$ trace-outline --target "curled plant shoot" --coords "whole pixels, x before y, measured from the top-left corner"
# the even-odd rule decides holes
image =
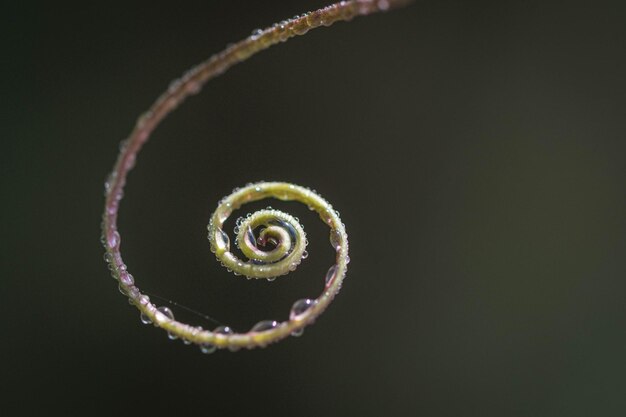
[[[189,96],[198,93],[207,81],[223,73],[230,67],[271,46],[321,26],[328,26],[339,21],[348,21],[357,16],[376,13],[408,4],[411,0],[353,0],[340,2],[281,22],[262,30],[256,30],[247,38],[231,46],[190,70],[172,84],[139,119],[129,137],[121,143],[118,158],[105,184],[105,207],[102,224],[102,242],[106,250],[105,259],[121,291],[140,312],[141,320],[166,330],[170,336],[199,346],[202,352],[210,353],[219,348],[237,349],[262,347],[291,335],[298,335],[326,309],[341,287],[349,263],[347,234],[338,214],[326,200],[310,189],[284,182],[259,182],[237,189],[230,195],[222,199],[210,219],[208,233],[211,250],[223,265],[237,275],[271,281],[294,270],[306,255],[306,235],[297,219],[281,211],[270,209],[258,211],[238,223],[236,241],[238,247],[248,260],[239,259],[232,251],[230,239],[223,229],[224,223],[233,211],[247,203],[267,198],[298,201],[315,211],[330,228],[330,242],[336,253],[335,261],[327,272],[323,291],[317,298],[297,300],[291,308],[288,321],[280,322],[270,320],[260,321],[247,332],[237,333],[225,325],[209,330],[177,321],[169,307],[153,305],[148,295],[139,289],[123,260],[120,250],[121,238],[117,226],[118,211],[128,173],[135,166],[136,156],[160,122]]]

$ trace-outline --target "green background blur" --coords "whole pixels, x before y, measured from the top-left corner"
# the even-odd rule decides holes
[[[310,238],[310,256],[297,271],[271,284],[237,279],[221,268],[208,251],[205,225],[218,200],[235,187],[257,180],[284,180],[315,188],[340,211],[350,236],[352,264],[340,296],[304,335],[260,350],[202,355],[196,348],[168,340],[164,332],[141,324],[137,313],[118,292],[102,260],[99,232],[104,180],[115,159],[118,145],[138,117],[175,77],[223,47],[283,18],[322,6],[323,2],[231,1],[196,2],[64,5],[57,2],[3,7],[2,146],[2,254],[0,291],[1,415],[45,415],[57,409],[67,415],[124,414],[140,410],[153,414],[315,416],[626,416],[626,192],[626,15],[623,2],[509,1],[422,1],[409,8],[321,29],[271,49],[219,77],[165,121],[142,152],[129,180],[120,214],[122,252],[140,288],[198,310],[243,331],[262,319],[286,319],[292,301],[319,294],[332,254],[324,224],[297,204],[268,203],[299,215]],[[211,324],[172,306],[177,317],[211,328]]]

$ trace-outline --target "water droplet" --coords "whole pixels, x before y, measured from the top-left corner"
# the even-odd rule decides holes
[[[190,345],[192,342],[188,339],[184,338],[183,340],[182,338],[183,343],[186,345]]]
[[[210,344],[206,343],[208,344],[202,344],[198,347],[200,347],[200,351],[204,354],[210,354],[215,352],[217,348],[215,345]]]
[[[117,231],[113,231],[108,234],[107,243],[108,247],[112,249],[114,249],[118,247],[120,242],[120,235]]]
[[[278,322],[277,321],[269,320],[265,320],[260,322],[259,322],[252,327],[250,331],[251,332],[261,332],[270,330],[278,326]]]
[[[178,89],[182,82],[182,81],[178,79],[174,79],[176,80],[171,81],[168,88],[170,92]]]
[[[349,264],[350,262],[350,257],[348,254],[346,257],[346,264]]]
[[[314,306],[317,302],[316,300],[308,299],[302,299],[295,302],[292,307],[290,313],[290,320],[297,319],[309,309]]]
[[[140,115],[140,116],[137,121],[137,125],[138,127],[142,127],[153,117],[153,113],[151,111],[147,111]]]
[[[143,324],[151,324],[152,322],[150,318],[146,315],[143,313],[140,314],[140,319]]]
[[[132,299],[134,299],[138,298],[141,294],[139,290],[136,286],[132,286],[128,287],[127,296]]]
[[[330,285],[334,279],[336,275],[337,269],[337,265],[334,265],[330,267],[326,275],[325,280],[326,285]]]
[[[388,10],[390,6],[388,0],[379,0],[377,3],[379,10],[384,11]]]
[[[341,241],[342,239],[341,235],[339,231],[335,229],[332,229],[330,233],[330,241],[331,245],[336,251],[340,249],[341,245]]]
[[[263,34],[263,30],[261,29],[256,29],[252,31],[252,37],[253,39],[257,39],[259,37]]]
[[[269,282],[272,282],[276,280],[276,277],[269,277],[271,278],[267,278],[268,283]]]
[[[161,322],[169,320],[174,320],[174,315],[170,308],[169,308],[165,306],[162,306],[157,308],[156,316],[155,317],[157,322]]]
[[[213,330],[213,333],[223,334],[227,335],[228,334],[233,334],[234,332],[230,327],[226,326],[219,326]]]
[[[307,26],[300,26],[302,27],[298,27],[294,28],[294,32],[299,35],[302,35],[307,33],[309,29]]]
[[[150,299],[148,295],[141,295],[138,300],[139,304],[143,306],[147,305],[149,303]]]
[[[309,255],[307,251],[304,251],[302,254],[301,259],[306,259],[308,256]]]
[[[113,215],[118,209],[118,204],[116,201],[112,201],[108,207],[107,208],[107,212],[109,215]],[[102,243],[104,244],[104,240]]]
[[[213,333],[222,334],[231,334],[236,333],[230,327],[226,326],[220,326],[213,329]],[[233,352],[239,350],[239,346],[229,346],[228,349]],[[208,352],[206,353],[210,353],[212,352]]]
[[[133,285],[134,283],[134,278],[131,274],[124,271],[122,271],[119,275],[119,281],[124,284],[128,286]]]
[[[168,338],[171,340],[175,340],[179,337],[178,336],[171,332],[168,332]]]
[[[219,242],[223,248],[228,248],[230,245],[230,241],[229,237],[222,229],[218,229],[219,233],[219,239],[221,239],[221,242]]]
[[[298,337],[302,336],[302,335],[304,332],[304,328],[299,328],[301,329],[294,330],[291,334],[291,336]]]

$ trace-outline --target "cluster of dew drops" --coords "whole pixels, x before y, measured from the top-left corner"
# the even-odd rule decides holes
[[[117,270],[112,253],[105,252],[104,257],[113,278],[119,281],[119,291],[129,298],[129,304],[133,305],[137,302],[141,305],[147,305],[150,301],[149,295],[141,294],[139,290],[134,284],[134,278],[127,270],[126,265],[122,263]],[[289,316],[289,320],[296,320],[317,303],[316,299],[300,299],[292,305]],[[264,320],[257,323],[251,328],[250,332],[261,332],[273,329],[281,325],[277,320]],[[168,306],[161,306],[156,308],[157,317],[161,318],[157,321],[174,320],[174,314]],[[340,248],[340,233],[333,229],[330,235],[330,243],[337,252]],[[336,272],[338,267],[335,263],[328,271],[325,277],[326,286],[330,285],[336,277]],[[236,333],[229,326],[221,325],[214,329],[212,333],[228,335]],[[103,244],[108,245],[119,246],[120,241],[119,234],[115,232],[115,239],[106,239],[103,232],[101,239]],[[217,346],[210,344],[202,344],[198,346],[202,353],[209,354],[217,351]],[[140,321],[144,324],[152,324],[151,319],[141,312]],[[292,336],[302,336],[304,329],[302,328],[292,332]],[[168,331],[168,337],[172,340],[179,338],[174,334]],[[192,341],[182,338],[183,343],[189,345]],[[194,329],[199,333],[204,330],[201,326]],[[240,348],[232,345],[229,350],[235,351]],[[303,254],[304,259],[309,254]]]
[[[133,305],[137,302],[141,305],[147,305],[150,301],[149,295],[141,294],[138,288],[134,286],[134,279],[132,275],[126,271],[126,266],[122,264],[117,275],[111,253],[105,252],[104,259],[107,263],[113,278],[120,281],[119,290],[121,293],[129,298],[129,304]],[[317,300],[307,299],[300,299],[293,304],[289,317],[291,321],[300,318],[307,310],[317,304]],[[272,320],[264,320],[255,324],[250,330],[251,333],[267,331],[282,325],[278,321]],[[156,313],[157,321],[175,320],[174,314],[170,308],[166,306],[161,306],[156,308]],[[221,325],[212,330],[212,333],[227,335],[236,333],[229,326]],[[217,348],[214,344],[200,344],[199,346],[201,353],[208,354],[216,352]],[[140,320],[144,325],[153,324],[151,319],[143,313],[140,313]],[[292,336],[302,336],[304,328],[292,332]],[[179,339],[174,333],[168,331],[168,338],[172,340]],[[183,344],[190,345],[192,341],[182,338]],[[204,330],[202,327],[196,327],[194,332],[198,333]],[[232,351],[236,351],[240,347],[232,346],[228,348]],[[327,276],[327,282],[334,277]],[[332,267],[329,274],[334,271]]]
[[[104,257],[113,278],[119,282],[119,291],[128,298],[129,304],[133,305],[138,304],[144,306],[148,305],[150,301],[149,296],[141,293],[135,285],[134,277],[127,271],[127,267],[122,261],[115,262],[115,252],[106,251]],[[289,316],[289,320],[296,320],[317,303],[317,299],[299,299],[292,305]],[[121,242],[121,237],[117,231],[107,233],[103,224],[101,242],[108,249],[117,251]],[[257,323],[250,329],[251,333],[271,330],[282,324],[276,320],[264,320]],[[166,306],[156,307],[156,322],[174,321],[174,314],[170,308]],[[330,244],[337,253],[341,248],[341,233],[335,229],[330,229]],[[334,263],[328,270],[325,277],[325,284],[327,288],[332,284],[337,275],[338,264]],[[212,333],[227,335],[236,333],[229,326],[221,325],[213,329]],[[207,354],[215,352],[218,348],[212,344],[199,344],[200,352]],[[145,324],[152,324],[151,318],[140,312],[140,321]],[[245,219],[239,218],[236,222],[235,233],[238,233],[238,229]],[[292,332],[292,336],[302,336],[304,328]],[[172,340],[179,338],[173,333],[168,331],[168,337]],[[201,327],[196,327],[193,332],[198,333],[205,330]],[[192,344],[190,340],[182,338],[183,343]],[[232,345],[229,350],[235,351],[240,348]],[[306,250],[301,259],[308,257]],[[107,192],[109,182],[104,186]],[[339,212],[331,208],[338,216]],[[348,257],[345,263],[349,263]],[[310,191],[317,194],[315,190]],[[272,210],[269,206],[267,209]],[[298,222],[297,218],[293,219]]]
[[[134,277],[127,271],[127,267],[123,263],[117,268],[111,253],[106,251],[104,257],[113,278],[119,281],[119,289],[121,293],[129,298],[129,304],[133,305],[137,302],[141,305],[147,305],[150,301],[149,296],[141,293],[134,283]],[[269,29],[255,29],[250,36],[251,40],[256,40],[271,29],[278,29],[282,41],[286,41],[289,37],[287,28],[298,19],[310,17],[311,11],[300,15],[296,15],[292,18],[275,24]],[[316,304],[318,300],[310,299],[300,299],[294,303],[290,311],[290,320],[296,319]],[[270,330],[281,325],[278,321],[271,320],[265,320],[259,322],[252,327],[249,332],[260,332]],[[101,236],[101,243],[110,249],[118,249],[120,242],[120,237],[117,231],[113,231],[113,237],[106,238],[104,230]],[[171,309],[165,306],[156,307],[157,317],[162,316],[164,320],[174,320],[174,315]],[[331,228],[330,243],[336,251],[340,250],[341,234],[336,230]],[[326,287],[330,286],[336,277],[338,265],[334,263],[326,273],[325,280]],[[228,326],[220,325],[211,332],[226,335],[236,333]],[[215,352],[217,347],[211,344],[201,344],[200,348],[201,352],[207,354]],[[386,10],[390,3],[386,0],[379,0],[376,6],[381,10]],[[305,34],[309,29],[308,27],[291,28],[298,35]],[[115,173],[105,182],[105,196],[114,179]],[[145,324],[152,324],[151,319],[141,312],[140,321]],[[116,203],[123,197],[122,190],[115,196]],[[332,22],[321,19],[320,25],[329,26]],[[300,336],[303,332],[303,328],[292,333],[293,336]],[[168,337],[173,340],[178,339],[175,334],[168,332]],[[125,140],[120,145],[120,150],[124,149],[127,144]],[[308,254],[305,250],[301,258],[305,260]],[[132,168],[134,161],[134,156],[128,164]],[[191,340],[183,339],[183,343],[191,344]],[[202,327],[196,327],[197,332],[203,331]],[[229,350],[238,350],[238,347],[230,347]],[[346,264],[350,262],[349,255],[346,259]],[[116,209],[118,205],[114,204],[111,209]],[[340,5],[345,5],[346,1],[341,1]],[[338,217],[340,212],[336,211]],[[234,46],[230,44],[228,48]],[[270,277],[269,281],[274,281]]]
[[[105,252],[104,259],[107,264],[113,278],[119,281],[119,292],[128,297],[129,304],[133,305],[137,302],[141,305],[147,305],[150,301],[149,295],[141,294],[138,288],[134,284],[134,277],[128,272],[125,264],[121,264],[118,270],[113,260],[113,256],[110,252]],[[291,321],[300,318],[307,310],[317,304],[317,300],[309,299],[300,299],[293,304],[289,317]],[[264,320],[255,324],[250,330],[250,332],[263,332],[280,326],[280,322],[273,320]],[[166,306],[161,306],[156,308],[157,321],[174,320],[174,314],[170,308]],[[236,333],[229,326],[221,325],[213,329],[212,333],[227,335]],[[210,344],[202,344],[198,346],[203,354],[209,354],[217,351],[217,346]],[[101,238],[102,243],[107,245],[112,244],[115,246],[119,245],[119,234],[115,231],[116,237],[114,241],[106,239],[103,234]],[[329,283],[335,278],[336,264],[328,270],[326,277],[326,282]],[[144,324],[153,324],[150,318],[144,314],[140,312],[140,321]],[[304,328],[292,332],[292,336],[302,336]],[[168,337],[172,340],[179,338],[174,334],[168,331]],[[191,341],[183,338],[182,340],[184,344],[188,345],[192,343]],[[228,348],[234,352],[240,347],[232,346]],[[204,330],[201,326],[194,329],[198,333]]]
[[[306,26],[298,27],[291,27],[291,25],[299,19],[306,19],[308,24],[313,25],[313,21],[311,20],[315,15],[315,13],[309,11],[298,15],[294,15],[291,19],[287,19],[280,22],[276,23],[271,27],[265,30],[258,28],[253,30],[250,37],[251,40],[256,40],[265,34],[269,30],[277,30],[280,37],[280,41],[283,42],[289,38],[289,32],[292,31],[297,35],[305,35],[311,28]],[[390,7],[389,0],[378,0],[376,3],[376,7],[381,11],[387,11]],[[334,20],[326,20],[323,16],[319,16],[319,24],[323,26],[331,26]],[[325,7],[328,9],[338,6],[343,7],[347,6],[348,1],[339,1],[341,2]],[[233,46],[230,43],[228,47]],[[346,20],[350,20],[349,16]]]

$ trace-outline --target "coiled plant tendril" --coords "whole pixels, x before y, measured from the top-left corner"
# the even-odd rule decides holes
[[[263,182],[247,185],[221,200],[208,225],[210,246],[219,261],[236,274],[252,278],[272,280],[295,269],[306,254],[306,236],[297,219],[280,211],[271,209],[258,211],[238,224],[236,242],[248,261],[237,258],[230,250],[230,240],[223,230],[223,224],[233,211],[246,203],[267,198],[299,201],[318,213],[320,217],[330,228],[330,241],[336,252],[335,262],[327,272],[324,290],[317,299],[302,299],[294,303],[287,321],[281,323],[274,321],[261,321],[244,333],[236,333],[226,325],[210,330],[176,321],[170,308],[153,305],[148,295],[142,293],[123,261],[120,250],[121,238],[117,228],[118,211],[128,173],[133,167],[138,153],[158,124],[190,95],[198,93],[207,81],[225,72],[228,68],[273,45],[321,26],[328,26],[338,21],[348,21],[359,15],[365,15],[405,5],[412,0],[354,0],[344,1],[283,21],[263,30],[257,30],[249,37],[231,46],[190,70],[172,84],[138,120],[129,137],[121,143],[118,159],[105,184],[105,207],[102,224],[102,242],[106,250],[105,259],[113,276],[119,283],[120,290],[140,312],[142,321],[165,329],[169,335],[200,346],[203,353],[210,353],[219,348],[239,349],[263,346],[291,335],[298,335],[323,312],[338,292],[346,273],[349,260],[347,234],[338,214],[327,201],[311,190],[292,184],[276,182]]]

